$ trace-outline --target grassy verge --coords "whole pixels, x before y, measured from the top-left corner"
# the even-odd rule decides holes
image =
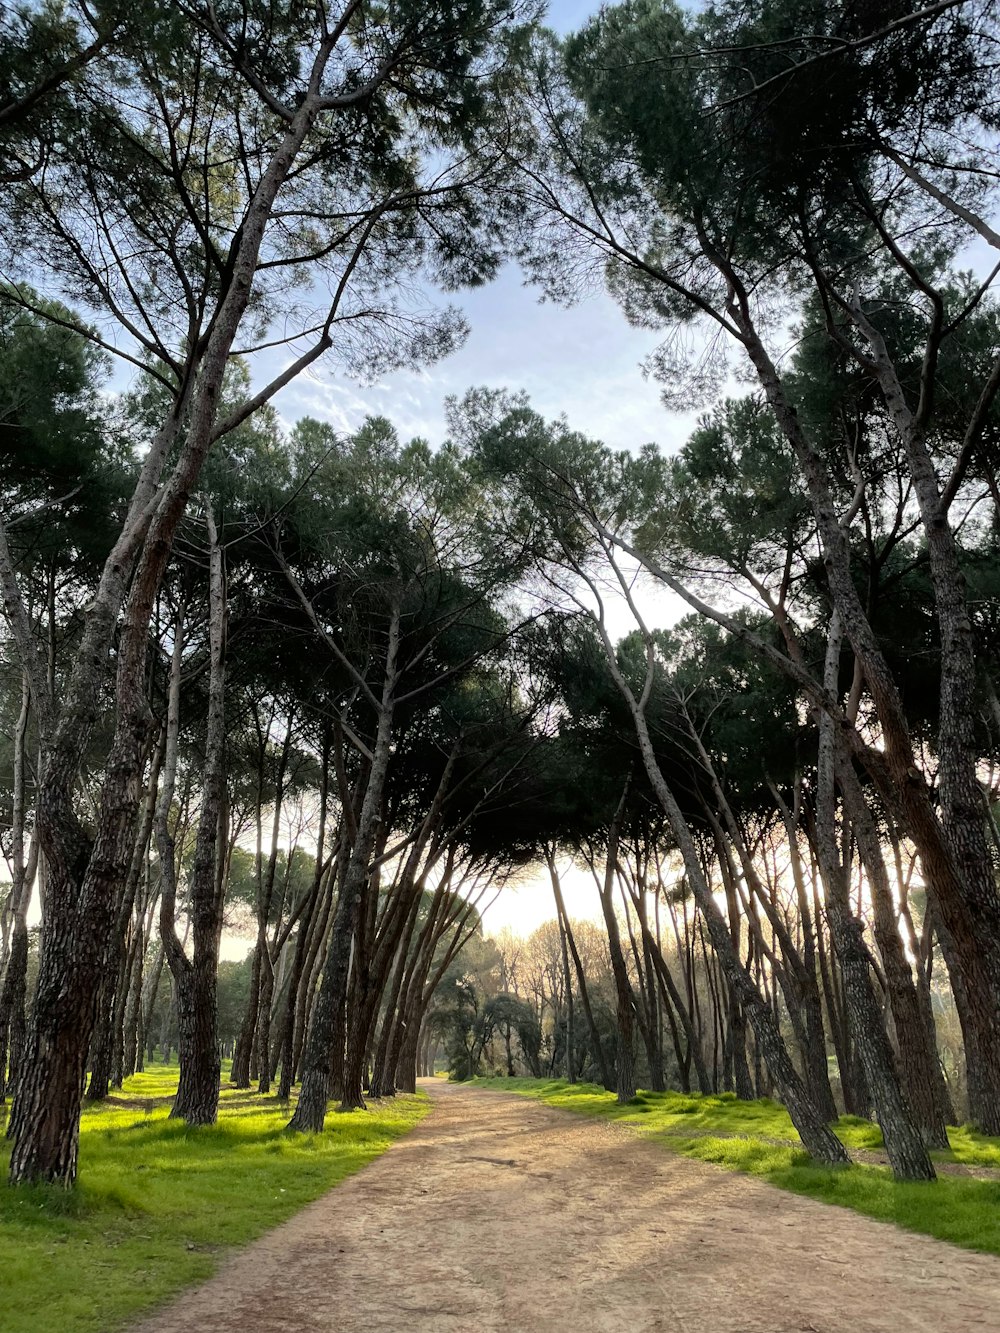
[[[10,1333],[106,1333],[164,1301],[185,1286],[209,1277],[230,1249],[246,1244],[375,1158],[425,1115],[430,1106],[420,1095],[373,1103],[369,1111],[330,1116],[326,1132],[319,1136],[286,1135],[289,1107],[275,1098],[224,1090],[217,1126],[193,1130],[167,1118],[178,1069],[158,1066],[127,1081],[123,1090],[103,1105],[85,1110],[81,1126],[79,1184],[74,1192],[51,1188],[11,1189],[6,1183],[6,1150],[0,1165],[0,1325]]]
[[[631,1105],[619,1107],[613,1094],[593,1085],[528,1079],[478,1079],[477,1085],[521,1094],[562,1109],[619,1122],[681,1154],[757,1176],[781,1188],[863,1213],[974,1250],[1000,1255],[1000,1179],[983,1179],[947,1171],[1000,1167],[1000,1140],[979,1135],[965,1127],[950,1130],[951,1151],[931,1154],[942,1169],[935,1183],[896,1183],[883,1165],[856,1164],[847,1169],[828,1169],[812,1165],[782,1105],[766,1100],[742,1104],[731,1095],[709,1096],[642,1092]],[[866,1121],[844,1116],[834,1128],[849,1149],[877,1153],[883,1146],[878,1127]]]

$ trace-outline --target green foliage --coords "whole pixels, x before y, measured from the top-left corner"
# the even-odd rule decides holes
[[[952,1152],[931,1154],[943,1169],[934,1183],[895,1182],[887,1167],[859,1162],[848,1168],[818,1168],[796,1143],[797,1136],[785,1108],[770,1099],[742,1103],[730,1094],[711,1096],[640,1092],[628,1106],[618,1106],[614,1094],[590,1084],[571,1085],[561,1080],[506,1079],[503,1088],[574,1113],[612,1119],[680,1154],[761,1177],[770,1184],[975,1250],[1000,1255],[1000,1175],[977,1179],[973,1174],[950,1174],[948,1164],[986,1171],[1000,1167],[1000,1142],[964,1128],[950,1130]],[[873,1123],[850,1116],[840,1118],[832,1128],[850,1150],[876,1154],[882,1147],[881,1133]]]
[[[3,1333],[104,1333],[124,1325],[186,1286],[209,1277],[229,1253],[280,1222],[380,1154],[430,1109],[423,1098],[402,1096],[364,1111],[340,1115],[326,1132],[317,1136],[287,1135],[288,1104],[232,1090],[223,1090],[218,1125],[194,1130],[167,1116],[177,1077],[177,1068],[160,1066],[127,1080],[124,1090],[99,1108],[87,1107],[82,1118],[79,1185],[72,1194],[55,1188],[14,1189],[0,1184],[0,1269],[3,1273]]]
[[[79,333],[62,325],[75,321],[67,307],[27,291],[41,313],[29,313],[12,301],[9,290],[0,286],[0,494],[15,553],[37,565],[50,564],[79,576],[105,555],[135,468],[127,440],[109,428],[117,413],[100,394],[109,371],[108,358]]]

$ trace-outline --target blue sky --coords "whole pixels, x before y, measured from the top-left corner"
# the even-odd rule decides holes
[[[659,341],[653,332],[631,328],[615,303],[602,292],[595,292],[569,309],[538,301],[537,292],[524,286],[518,271],[510,266],[489,286],[454,297],[472,328],[464,345],[451,356],[421,372],[401,371],[384,376],[371,386],[358,385],[326,365],[298,379],[275,400],[280,413],[289,422],[308,414],[348,430],[372,413],[390,418],[405,438],[420,434],[436,445],[445,436],[443,399],[479,385],[527,390],[535,409],[548,418],[565,414],[571,426],[618,448],[634,448],[652,439],[669,448],[682,443],[690,431],[694,418],[666,412],[660,401],[658,385],[644,378],[640,364]]]

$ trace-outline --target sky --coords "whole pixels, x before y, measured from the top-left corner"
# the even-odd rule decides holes
[[[358,385],[322,367],[297,379],[274,400],[287,422],[304,415],[318,416],[346,430],[355,427],[369,414],[389,416],[405,439],[420,434],[436,445],[445,437],[444,398],[480,386],[526,390],[534,408],[547,418],[565,415],[571,427],[614,447],[633,449],[650,440],[670,449],[682,443],[695,423],[692,414],[668,413],[661,404],[659,385],[645,378],[640,365],[660,341],[655,332],[631,328],[616,303],[601,291],[595,291],[570,308],[540,302],[536,291],[524,285],[515,266],[507,266],[493,284],[453,297],[472,329],[462,348],[424,371],[400,371],[384,376],[371,386]]]

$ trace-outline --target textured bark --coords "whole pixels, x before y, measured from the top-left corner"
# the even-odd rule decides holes
[[[120,1067],[113,1076],[115,1085],[120,1087],[125,1078],[138,1071],[143,1054],[142,1009],[142,996],[144,973],[144,957],[146,941],[144,935],[136,939],[132,965],[128,998],[123,1024]]]
[[[329,811],[329,777],[330,741],[328,730],[324,736],[321,762],[319,823],[316,848],[314,877],[305,905],[300,913],[282,1017],[280,1051],[281,1076],[279,1081],[278,1096],[280,1100],[289,1100],[295,1072],[295,1035],[297,1010],[301,1002],[300,991],[306,968],[312,924],[314,920],[324,881],[334,858],[325,861],[327,826]]]
[[[847,535],[841,527],[822,460],[810,444],[752,322],[745,294],[741,293],[732,310],[775,418],[799,459],[813,505],[829,587],[879,714],[885,750],[875,752],[851,734],[885,801],[918,847],[926,879],[954,945],[953,966],[961,968],[966,1002],[960,1007],[967,1058],[976,1068],[973,1116],[986,1133],[1000,1133],[1000,903],[983,830],[981,793],[975,780],[975,747],[970,738],[974,713],[963,704],[975,682],[974,663],[970,667],[971,635],[953,537],[944,516],[933,470],[908,411],[882,370],[882,388],[908,456],[929,549],[942,644],[941,716],[939,734],[942,821],[932,806],[926,783],[918,768],[899,691],[866,616],[852,577]],[[721,270],[735,283],[730,266],[723,261]]]
[[[650,1091],[661,1092],[666,1090],[660,1029],[657,984],[642,928],[645,893],[645,875],[637,856],[635,870],[630,866],[627,875],[624,871],[624,861],[619,862],[617,870],[637,985],[633,990],[634,1012],[646,1054]],[[630,900],[634,907],[636,917],[639,921],[642,946],[637,938],[629,909]]]
[[[93,1029],[104,947],[131,853],[133,822],[149,725],[144,687],[148,632],[154,601],[191,488],[212,445],[222,385],[233,341],[248,304],[263,237],[277,197],[318,111],[317,99],[307,98],[285,130],[259,183],[237,236],[230,283],[220,302],[192,396],[186,437],[167,483],[157,491],[160,470],[187,403],[177,403],[170,421],[148,454],[123,533],[107,564],[85,626],[79,669],[74,673],[39,795],[36,817],[50,872],[50,917],[46,930],[26,1065],[12,1117],[15,1139],[10,1169],[12,1183],[48,1179],[71,1185],[75,1177],[83,1067]],[[91,848],[73,808],[73,787],[101,694],[99,687],[128,573],[137,552],[118,651],[116,730],[105,772],[95,842]]]
[[[115,924],[108,938],[104,971],[98,1004],[98,1017],[93,1038],[89,1081],[86,1094],[87,1101],[101,1101],[107,1096],[116,1073],[116,1048],[120,1047],[122,1025],[127,993],[128,979],[126,951],[137,891],[150,840],[156,803],[156,794],[165,743],[163,732],[156,748],[151,765],[143,810],[135,840],[132,857],[116,913]]]
[[[397,956],[391,983],[386,998],[384,1018],[374,1059],[371,1089],[373,1096],[392,1096],[395,1092],[394,1080],[396,1059],[392,1059],[390,1054],[394,1049],[398,1058],[399,1043],[395,1039],[398,1026],[402,1019],[399,1007],[407,971],[407,962],[419,914],[421,894],[414,896],[404,933],[397,947]]]
[[[363,1039],[366,1059],[373,1039],[378,1007],[385,1001],[382,1029],[374,1056],[371,1090],[373,1095],[380,1095],[388,1082],[388,1052],[391,1029],[405,965],[405,952],[400,956],[402,941],[411,939],[426,876],[442,855],[442,848],[432,842],[451,783],[461,746],[460,738],[453,746],[439,778],[435,793],[418,829],[377,926],[374,909],[371,914],[367,942],[360,956],[367,959],[364,982],[365,1021]],[[354,1045],[362,1040],[360,1029],[357,1035],[348,1034],[348,1059]],[[387,830],[384,826],[379,855],[383,849]]]
[[[605,868],[603,880],[598,879],[598,888],[606,927],[616,995],[616,1016],[617,1032],[615,1065],[616,1079],[616,1093],[619,1104],[626,1104],[634,1099],[636,1092],[635,1045],[635,1003],[624,957],[613,899],[613,889],[621,823],[629,785],[627,782],[608,831]]]
[[[868,320],[857,301],[851,302],[855,321],[871,345],[877,379],[907,457],[928,551],[936,617],[940,633],[940,684],[937,780],[944,840],[954,864],[961,905],[982,937],[980,945],[985,976],[971,997],[976,1037],[967,1058],[978,1062],[976,1103],[972,1113],[989,1134],[1000,1130],[1000,894],[997,889],[996,870],[987,839],[984,802],[977,772],[980,754],[976,733],[977,719],[976,699],[977,679],[975,648],[959,551],[925,436],[924,423],[930,411],[929,385],[925,382],[916,411],[911,410],[881,335]],[[965,965],[964,930],[956,941]],[[958,904],[942,903],[943,915],[957,911]]]
[[[477,928],[476,922],[470,927],[468,923],[477,907],[481,894],[459,906],[453,904],[445,908],[444,894],[451,880],[455,857],[454,847],[450,847],[445,869],[435,897],[437,906],[432,912],[424,948],[415,961],[407,989],[406,1016],[396,1070],[396,1083],[401,1090],[412,1093],[415,1089],[417,1055],[421,1030],[435,992],[450,965]],[[453,931],[451,940],[441,952],[432,974],[431,969],[440,944],[449,930]]]
[[[308,1040],[300,1097],[289,1127],[294,1130],[318,1132],[323,1129],[330,1086],[331,1054],[338,1014],[346,1000],[352,941],[357,928],[360,907],[369,872],[369,860],[376,833],[376,819],[382,808],[382,796],[389,762],[393,715],[393,698],[397,675],[396,663],[399,640],[399,609],[392,608],[383,690],[367,784],[357,823],[356,835],[338,901],[322,980]]]
[[[154,816],[163,879],[160,913],[160,931],[164,952],[174,980],[178,1020],[179,1083],[170,1114],[191,1124],[213,1124],[217,1116],[221,1064],[217,1032],[217,973],[224,890],[225,830],[228,820],[224,797],[225,712],[225,637],[226,597],[223,559],[211,511],[206,516],[209,550],[209,697],[201,796],[194,858],[189,885],[192,955],[189,960],[175,929],[176,886],[175,853],[169,822],[175,782],[180,705],[180,682],[184,643],[182,615],[178,617],[172,658],[164,752],[163,783]]]
[[[4,1101],[8,1089],[16,1086],[23,1054],[25,1038],[28,943],[27,917],[32,885],[38,865],[38,838],[32,838],[26,854],[25,837],[26,796],[25,789],[26,746],[31,699],[29,674],[23,670],[21,703],[13,738],[13,776],[11,810],[11,846],[9,863],[13,872],[8,902],[11,925],[10,944],[0,992],[0,1101]]]
[[[50,874],[49,909],[26,1065],[12,1116],[15,1140],[10,1170],[13,1183],[45,1179],[73,1183],[84,1063],[92,1032],[104,944],[127,867],[149,721],[144,686],[148,631],[154,601],[188,497],[215,437],[219,400],[233,342],[249,303],[263,239],[278,196],[322,105],[313,91],[298,106],[277,141],[236,232],[225,286],[203,345],[198,347],[197,375],[189,374],[165,424],[148,449],[120,538],[107,561],[87,615],[81,648],[47,758],[37,806],[37,823]],[[127,582],[128,597],[118,650],[115,734],[105,772],[95,840],[92,847],[74,811],[73,793],[80,762],[102,701],[101,684]],[[159,485],[163,464],[185,418],[187,431],[166,483]],[[312,64],[313,89],[332,54],[331,41],[323,40]],[[0,574],[6,603],[10,593],[0,550]],[[52,717],[51,699],[41,716]]]
[[[248,1089],[251,1085],[251,1052],[255,1034],[259,1000],[261,969],[261,945],[258,937],[251,965],[251,975],[247,1006],[236,1041],[230,1074],[230,1081],[237,1089]]]
[[[455,849],[450,846],[444,869],[429,906],[415,945],[407,958],[401,994],[398,1003],[398,1018],[391,1035],[386,1062],[386,1077],[405,1091],[413,1090],[407,1086],[408,1072],[403,1073],[403,1049],[409,1029],[415,1021],[419,1025],[426,1007],[422,999],[440,934],[439,924],[455,861]]]
[[[272,1077],[271,1054],[271,1026],[275,981],[274,965],[277,960],[277,951],[268,939],[268,924],[272,911],[279,846],[281,813],[285,789],[285,780],[292,742],[292,715],[286,721],[275,785],[275,796],[269,852],[266,867],[262,865],[259,821],[257,856],[257,956],[259,960],[259,982],[256,994],[256,1029],[251,1045],[252,1052],[256,1051],[256,1072],[259,1096],[270,1093]],[[265,733],[259,733],[262,779],[264,754],[268,738]],[[251,1068],[255,1065],[251,1055]]]
[[[315,882],[310,893],[310,900],[301,918],[296,936],[283,1015],[280,1055],[281,1074],[279,1082],[278,1095],[279,1100],[289,1100],[294,1079],[294,1043],[297,1006],[299,1002],[299,991],[306,961],[311,923],[319,894],[322,870],[318,859]]]
[[[113,1050],[113,1020],[118,982],[117,969],[113,975],[109,959],[105,961],[105,972],[98,991],[97,1016],[88,1060],[90,1073],[85,1099],[92,1102],[104,1101],[110,1091]]]
[[[396,1083],[401,1091],[412,1094],[416,1091],[416,1068],[419,1043],[421,1018],[419,997],[415,997],[411,1008],[407,1013],[403,1029],[396,1074]]]
[[[319,912],[311,928],[305,965],[299,987],[299,996],[296,1008],[296,1021],[293,1054],[294,1082],[299,1079],[307,1034],[311,1024],[314,1002],[318,989],[321,964],[326,953],[336,898],[346,870],[350,852],[350,846],[344,825],[339,830],[337,851],[325,883]]]
[[[254,1042],[257,1058],[258,1095],[270,1094],[272,1075],[270,1053],[270,1034],[275,975],[268,941],[265,936],[258,951],[261,960],[256,1033]]]
[[[849,758],[839,746],[837,773],[846,813],[849,818],[868,877],[873,906],[875,938],[883,965],[899,1056],[899,1070],[909,1107],[925,1142],[929,1147],[947,1149],[949,1145],[943,1109],[935,1090],[937,1059],[936,1047],[929,1043],[916,986],[904,950],[895,913],[887,871],[876,828]]]
[[[717,809],[725,826],[725,834],[714,811],[710,809],[706,812],[715,830],[735,950],[739,954],[738,907],[734,868],[730,863],[729,846],[735,849],[746,885],[763,911],[781,949],[781,962],[768,946],[760,929],[755,929],[759,948],[770,958],[772,973],[781,989],[791,1020],[801,1054],[807,1092],[825,1120],[831,1123],[837,1116],[829,1080],[825,1039],[815,971],[807,965],[759,873],[742,831],[720,782],[713,762],[693,724],[687,718],[688,730],[710,781]],[[755,913],[747,912],[752,928],[757,926]],[[738,1000],[731,996],[730,1005],[738,1005]],[[793,853],[793,879],[797,870]],[[749,1085],[749,1069],[745,1081]]]
[[[8,1087],[13,1089],[16,1085],[24,1049],[26,988],[28,956],[28,932],[24,914],[19,911],[13,926],[10,947],[0,995],[0,1101],[5,1099]]]
[[[571,1084],[576,1083],[574,1025],[574,1007],[572,981],[565,927],[560,916],[558,921],[566,1000],[567,1016],[566,1021],[565,1072],[567,1081]],[[513,1068],[510,1056],[509,1031],[508,1026],[508,1060],[509,1074],[513,1076]]]
[[[793,1065],[775,1020],[753,980],[733,948],[729,928],[706,881],[690,828],[658,765],[645,716],[645,706],[652,680],[655,662],[653,642],[646,634],[649,665],[646,691],[638,700],[622,675],[602,617],[598,625],[610,671],[631,713],[648,779],[672,829],[687,872],[687,878],[708,929],[715,952],[730,987],[743,1006],[773,1080],[807,1151],[818,1161],[833,1164],[848,1162],[848,1154],[811,1100]]]
[[[926,1048],[933,1056],[931,1077],[939,1115],[946,1126],[958,1123],[958,1118],[946,1083],[938,1050],[936,1026],[929,979],[923,961],[932,948],[933,928],[933,913],[928,913],[924,928],[927,940],[927,949],[917,936],[908,902],[908,883],[903,874],[899,843],[894,830],[890,829],[897,879],[900,889],[900,920],[905,930],[908,947],[916,963],[915,981],[921,1020],[925,1035]]]
[[[881,1129],[889,1162],[897,1180],[933,1180],[935,1174],[922,1139],[900,1087],[870,973],[870,961],[863,939],[863,923],[852,915],[847,867],[838,850],[836,831],[836,778],[838,741],[833,720],[825,712],[819,716],[819,738],[816,828],[817,846],[831,932],[843,974],[846,996],[859,1054]],[[825,687],[836,697],[842,640],[839,612],[834,612],[828,633]]]

